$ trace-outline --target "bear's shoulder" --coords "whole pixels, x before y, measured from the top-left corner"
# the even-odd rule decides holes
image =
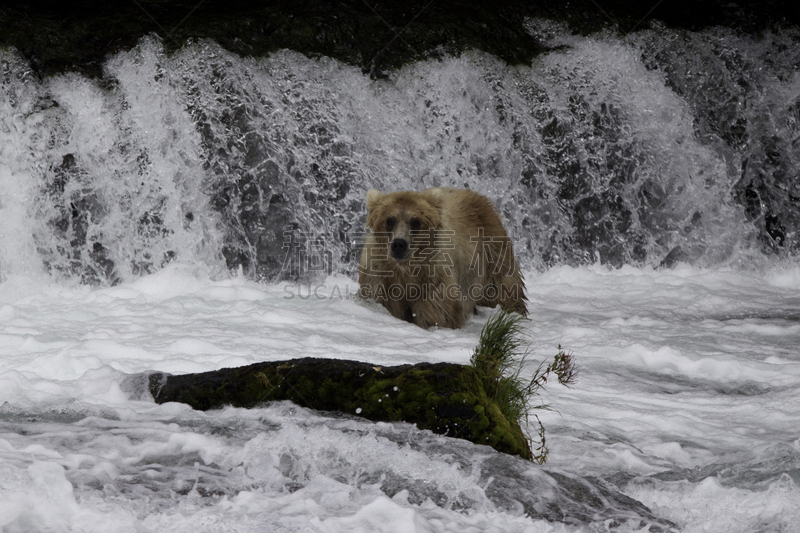
[[[494,203],[485,196],[472,190],[447,187],[437,187],[424,190],[422,194],[431,199],[437,204],[439,208],[448,210],[469,208],[467,209],[494,210]]]

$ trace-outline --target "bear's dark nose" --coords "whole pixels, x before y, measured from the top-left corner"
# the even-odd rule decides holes
[[[394,258],[398,259],[402,259],[406,253],[408,249],[408,243],[405,239],[397,238],[392,241],[391,246],[391,254]]]

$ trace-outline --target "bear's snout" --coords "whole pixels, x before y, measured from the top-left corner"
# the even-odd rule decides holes
[[[391,253],[392,257],[399,260],[404,258],[408,250],[409,246],[408,242],[404,239],[400,238],[395,238],[391,244]]]

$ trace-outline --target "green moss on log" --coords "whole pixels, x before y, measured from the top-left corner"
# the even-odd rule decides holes
[[[448,363],[406,365],[382,367],[360,362],[328,359],[305,358],[296,360],[259,363],[245,367],[178,376],[159,373],[150,375],[150,389],[157,403],[174,401],[188,404],[196,409],[205,410],[224,406],[253,407],[272,401],[289,400],[301,406],[324,411],[335,411],[357,415],[376,421],[404,421],[446,436],[461,438],[490,446],[499,451],[529,459],[533,458],[528,439],[517,421],[508,419],[497,404],[487,396],[482,379],[474,367]]]

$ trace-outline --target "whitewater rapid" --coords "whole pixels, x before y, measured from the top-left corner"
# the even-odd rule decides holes
[[[4,531],[256,531],[570,531],[639,529],[646,522],[630,521],[600,517],[597,522],[548,521],[525,516],[520,477],[541,488],[536,465],[498,462],[494,450],[396,425],[330,417],[284,403],[252,410],[232,409],[200,413],[178,404],[157,405],[125,382],[145,370],[185,373],[305,356],[355,359],[383,365],[435,361],[467,363],[489,310],[484,309],[461,330],[424,330],[392,318],[381,307],[347,297],[355,282],[337,275],[311,287],[288,284],[263,285],[238,277],[214,281],[196,265],[174,264],[155,274],[113,288],[66,287],[22,277],[10,279],[0,286],[1,348],[4,356],[0,379],[0,524]],[[527,273],[531,315],[525,329],[531,342],[531,367],[561,346],[575,354],[581,374],[573,388],[550,385],[540,398],[553,409],[537,413],[547,430],[548,473],[598,480],[647,506],[656,518],[683,531],[790,531],[800,516],[797,492],[800,468],[800,294],[797,268],[777,268],[764,272],[713,271],[683,267],[670,271],[594,266]],[[572,502],[554,494],[551,504],[569,509]],[[507,487],[507,498],[492,492],[493,487]]]
[[[798,32],[779,27],[755,37],[721,27],[691,32],[654,24],[629,35],[575,35],[564,25],[531,19],[528,30],[552,49],[525,65],[508,65],[480,50],[413,63],[374,81],[353,65],[283,50],[262,58],[240,57],[209,41],[192,41],[171,53],[152,35],[106,59],[99,79],[68,72],[42,78],[17,49],[0,49],[0,532],[73,531],[568,532],[586,531],[787,532],[800,521],[800,271],[797,266],[800,91]],[[460,330],[424,330],[392,318],[382,307],[353,299],[366,189],[418,189],[439,185],[472,188],[491,198],[510,233],[528,285],[530,372],[561,347],[575,355],[580,375],[571,389],[551,384],[540,399],[552,409],[535,411],[547,431],[548,463],[541,467],[470,443],[421,432],[407,424],[376,424],[348,416],[313,412],[289,404],[200,412],[175,404],[156,405],[141,386],[143,371],[187,373],[297,357],[344,358],[384,365],[424,362],[467,363],[490,311],[483,309]]]

